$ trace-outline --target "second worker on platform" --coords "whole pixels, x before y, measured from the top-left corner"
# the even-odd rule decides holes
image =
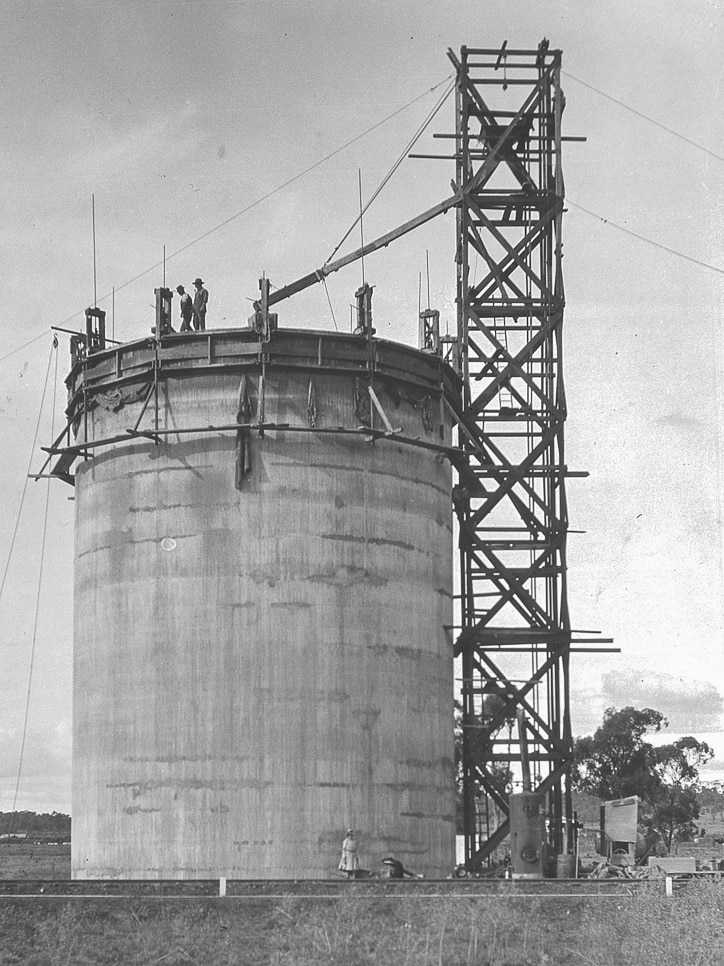
[[[183,285],[178,285],[176,290],[180,297],[180,312],[181,322],[180,331],[185,332],[192,331],[192,320],[194,317],[194,306],[190,295],[186,293]]]

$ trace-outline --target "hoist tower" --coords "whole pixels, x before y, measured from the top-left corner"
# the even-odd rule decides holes
[[[565,852],[571,832],[569,674],[571,635],[566,589],[566,543],[568,527],[564,433],[566,415],[562,331],[564,308],[561,225],[565,202],[561,162],[561,118],[565,102],[560,87],[561,54],[544,41],[534,50],[462,48],[459,56],[448,52],[457,72],[456,132],[457,256],[458,347],[463,384],[463,408],[458,421],[465,460],[459,462],[454,504],[459,526],[461,626],[456,648],[462,668],[464,806],[467,866],[477,867],[510,832],[507,789],[516,769],[525,772],[522,782],[547,800],[551,846]]]

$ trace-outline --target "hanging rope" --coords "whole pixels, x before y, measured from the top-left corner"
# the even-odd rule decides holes
[[[46,542],[51,480],[49,478],[46,482],[46,492],[40,557],[31,649],[21,747],[12,808],[12,813],[15,813],[21,778],[26,742],[29,711],[35,656],[43,573]],[[51,419],[51,438],[54,438],[56,396],[57,388],[58,357],[57,350],[57,337],[54,338],[52,351],[55,351],[55,364],[53,388],[53,401]]]
[[[0,587],[0,601],[1,601],[10,564],[29,481],[29,476],[38,436],[48,382],[53,353],[57,347],[57,336],[54,336],[48,360],[44,383],[33,440],[31,446],[29,459],[20,501],[16,517],[11,541]]]
[[[328,264],[334,257],[351,233],[360,222],[367,211],[376,199],[407,156],[410,151],[434,118],[454,88],[456,83],[454,78],[450,84],[438,100],[400,155],[386,176],[372,195],[367,203],[324,264]]]
[[[339,332],[329,293],[328,291],[327,282],[325,276],[322,279],[330,310],[335,328],[336,331]]]

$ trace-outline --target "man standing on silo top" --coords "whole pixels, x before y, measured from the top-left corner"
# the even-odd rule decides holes
[[[194,282],[196,290],[193,301],[194,315],[194,327],[198,330],[204,330],[207,308],[208,297],[208,292],[203,286],[204,284],[201,278],[196,278]]]
[[[194,316],[194,309],[190,294],[186,293],[183,285],[178,285],[176,290],[180,297],[180,314],[182,322],[180,328],[180,332],[192,331],[192,327],[191,322]]]

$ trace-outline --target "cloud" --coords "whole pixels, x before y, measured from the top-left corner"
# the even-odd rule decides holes
[[[631,668],[625,668],[602,675],[602,692],[606,706],[621,708],[627,706],[653,708],[663,713],[669,721],[670,730],[674,732],[691,733],[717,731],[722,725],[721,718],[724,707],[724,700],[713,684],[656,672],[647,669],[643,671]]]

